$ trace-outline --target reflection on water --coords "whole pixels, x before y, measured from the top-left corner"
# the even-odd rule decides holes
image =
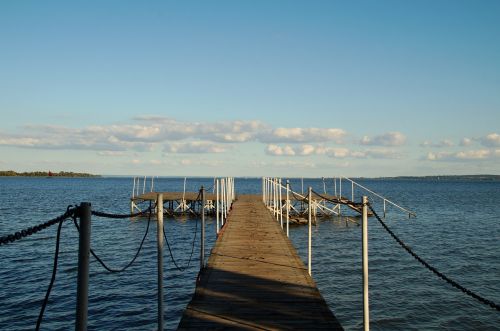
[[[500,183],[475,182],[385,181],[364,180],[362,184],[417,212],[418,218],[410,219],[395,210],[388,209],[386,222],[408,245],[435,267],[463,285],[496,302],[500,302],[499,215],[496,201],[500,196]],[[400,248],[375,219],[371,217],[369,225],[370,299],[372,330],[437,330],[446,329],[471,330],[500,328],[500,317],[496,311],[475,301],[436,277]],[[49,220],[63,213],[67,206],[90,200],[93,210],[120,213],[128,212],[132,178],[92,178],[86,179],[66,178],[0,178],[0,236]],[[152,222],[142,253],[131,268],[120,274],[110,274],[92,259],[90,268],[89,329],[122,329],[133,330],[156,329],[156,223]],[[313,229],[313,277],[329,305],[347,330],[362,329],[360,217],[348,217],[319,218]],[[0,330],[33,329],[50,277],[55,245],[56,226],[18,242],[0,247]],[[66,330],[74,327],[78,235],[72,223],[68,222],[63,226],[57,279],[41,326],[48,330]],[[146,229],[147,218],[115,220],[94,217],[92,221],[92,248],[112,268],[121,268],[133,258]],[[166,249],[164,254],[165,320],[167,329],[175,329],[184,308],[191,298],[199,265],[199,232],[190,266],[184,273],[176,269]],[[165,232],[179,266],[185,266],[189,259],[196,222],[191,216],[165,219]],[[307,256],[307,226],[290,226],[291,239],[304,261]],[[236,191],[240,193],[261,193],[261,179],[236,179]],[[182,177],[155,180],[155,188],[162,191],[181,191],[183,184]],[[201,185],[211,187],[214,179],[196,178],[187,180],[187,191],[196,191]],[[215,238],[215,219],[207,218],[207,249],[212,246]],[[322,180],[304,180],[305,186],[311,185],[322,191]],[[326,182],[326,191],[333,192],[333,182]],[[300,180],[292,180],[292,187],[301,187]]]

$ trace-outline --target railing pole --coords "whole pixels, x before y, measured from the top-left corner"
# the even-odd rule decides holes
[[[75,329],[77,331],[82,331],[87,330],[88,304],[89,269],[90,240],[91,232],[91,204],[87,202],[83,202],[78,209],[80,222],[79,248],[78,259],[77,291],[77,297]]]
[[[342,177],[339,177],[339,199],[343,198],[342,197]],[[339,204],[338,212],[340,216],[341,214],[341,208],[342,204]]]
[[[157,255],[158,291],[158,314],[157,318],[158,330],[161,331],[163,330],[163,270],[163,213],[163,194],[158,194],[157,198]]]
[[[263,176],[262,178],[262,195],[263,201],[265,204],[265,180]]]
[[[311,216],[312,208],[312,191],[311,187],[309,187],[308,194],[308,269],[309,275],[312,275],[312,214]]]
[[[201,212],[201,235],[200,262],[200,271],[204,266],[205,246],[205,207],[204,209],[205,203],[205,191],[203,185],[201,188],[201,205],[202,203]]]
[[[334,194],[337,198],[337,184],[336,177],[334,177]]]
[[[289,180],[287,180],[286,185],[286,232],[288,238],[289,236],[289,211],[290,207],[289,192]]]
[[[384,219],[386,216],[386,201],[384,197],[383,204],[383,209]]]
[[[221,178],[221,216],[221,226],[224,226],[225,220],[225,195],[224,190],[225,182],[224,178]]]
[[[350,200],[354,202],[354,182],[351,182],[352,199]]]
[[[368,205],[368,200],[367,196],[363,196],[362,200],[363,208],[363,213],[362,236],[362,253],[363,275],[363,313],[364,331],[368,331],[370,329],[369,310],[369,293],[368,284],[369,286],[368,276],[369,272],[368,267],[368,218],[367,213]]]
[[[282,181],[280,177],[279,182],[279,209],[280,221],[281,227],[283,230],[283,210],[282,193]]]
[[[135,195],[135,189],[136,183],[136,179],[134,176],[133,181],[133,186],[132,195],[132,199]]]
[[[139,189],[140,183],[140,179],[141,178],[137,177],[136,193],[136,196],[139,196]]]
[[[220,228],[219,209],[219,179],[216,179],[216,230],[218,235]]]

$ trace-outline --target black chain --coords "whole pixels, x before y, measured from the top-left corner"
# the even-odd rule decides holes
[[[487,305],[499,311],[500,311],[500,306],[496,304],[492,301],[484,298],[457,283],[430,265],[424,260],[415,253],[400,239],[394,234],[382,220],[375,211],[371,205],[368,205],[373,214],[384,228],[398,243],[402,247],[418,261],[424,266],[445,281],[466,294],[476,299],[482,303]]]
[[[171,259],[177,269],[181,272],[182,272],[189,268],[192,258],[194,251],[195,244],[196,240],[198,223],[198,219],[196,219],[194,234],[190,256],[186,267],[179,267],[174,257],[168,240],[165,232],[165,228],[163,226],[163,233]]]
[[[69,208],[72,206],[68,206],[67,211],[63,214],[55,218],[43,223],[15,232],[15,233],[0,237],[0,246],[8,244],[21,239],[32,235],[40,231],[58,223],[67,219],[74,215],[76,208]]]
[[[99,262],[104,269],[111,273],[119,273],[124,271],[128,269],[135,261],[139,255],[141,251],[149,230],[150,225],[151,221],[151,211],[155,208],[150,206],[146,211],[140,213],[143,214],[147,211],[149,211],[148,217],[148,221],[146,230],[142,240],[136,253],[133,258],[128,264],[123,267],[119,269],[115,269],[110,267],[106,265],[102,259],[94,252],[92,248],[90,248],[90,252],[95,259]],[[78,231],[79,231],[79,227],[76,221],[76,218],[73,218],[73,220],[74,224]],[[124,217],[120,217],[118,218],[122,218]],[[110,215],[112,214],[107,214]],[[117,215],[120,216],[122,215]]]
[[[149,207],[149,208],[143,211],[137,213],[131,214],[116,214],[103,212],[97,211],[91,211],[92,215],[100,217],[116,219],[122,219],[136,217],[144,215],[150,212],[152,207]]]

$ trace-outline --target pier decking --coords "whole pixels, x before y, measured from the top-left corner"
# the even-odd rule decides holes
[[[248,195],[240,195],[234,204],[226,224],[222,230],[205,267],[200,274],[194,296],[185,311],[179,325],[179,330],[200,329],[222,329],[226,328],[237,329],[319,329],[342,330],[341,326],[327,305],[288,238],[262,202],[262,196]]]

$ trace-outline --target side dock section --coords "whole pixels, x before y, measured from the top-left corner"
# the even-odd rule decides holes
[[[180,330],[237,328],[235,329],[319,329],[342,330],[342,327],[326,303],[290,241],[262,202],[262,197],[254,195],[240,195],[234,204],[227,221],[218,238],[209,258],[207,266],[201,271],[194,296],[188,305],[179,324]]]

